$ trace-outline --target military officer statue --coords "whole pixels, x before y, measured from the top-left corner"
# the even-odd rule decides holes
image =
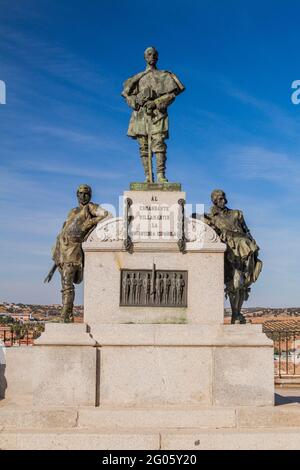
[[[242,323],[246,322],[241,310],[244,301],[248,299],[250,290],[250,285],[256,281],[262,269],[262,263],[258,258],[259,249],[248,228],[245,222],[242,211],[238,210],[233,210],[226,207],[227,201],[225,191],[217,189],[212,192],[211,197],[213,204],[209,214],[205,214],[204,221],[213,227],[227,247],[225,254],[225,292],[230,301],[232,312],[231,324],[237,322]]]
[[[108,216],[108,212],[95,203],[90,202],[92,193],[91,188],[87,185],[80,185],[77,191],[77,195],[79,206],[71,210],[56,240],[56,244],[53,250],[53,255],[54,265],[43,282],[50,282],[57,267],[61,275],[62,295],[62,320],[66,323],[73,321],[73,306],[75,294],[74,283],[78,284],[82,281],[83,277],[84,256],[82,248],[82,243],[90,232],[98,222]]]
[[[166,152],[167,146],[165,142],[169,135],[168,117],[167,108],[185,88],[176,75],[168,71],[158,70],[156,66],[158,59],[158,51],[153,47],[148,47],[145,51],[144,55],[147,65],[146,70],[137,74],[125,81],[122,95],[133,110],[130,121],[127,135],[137,140],[139,144],[140,154],[146,178],[145,182],[153,182],[152,165],[152,153],[156,153],[157,183],[164,183],[168,181],[166,177]]]

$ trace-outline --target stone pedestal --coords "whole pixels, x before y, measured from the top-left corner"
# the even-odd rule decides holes
[[[274,394],[273,350],[272,343],[261,331],[261,325],[140,325],[101,325],[93,327],[93,336],[101,347],[101,357],[99,375],[100,405],[126,406],[177,405],[253,406],[269,405],[273,404]]]
[[[274,396],[273,347],[272,342],[262,332],[261,325],[233,325],[129,324],[109,324],[93,325],[90,334],[86,333],[86,325],[47,324],[46,329],[34,348],[33,361],[33,403],[38,406],[125,406],[210,406],[260,406],[273,404]]]
[[[272,405],[274,397],[273,344],[263,333],[260,325],[223,325],[224,303],[224,286],[223,271],[225,246],[212,229],[201,221],[188,218],[184,214],[185,194],[174,187],[169,191],[159,191],[152,186],[150,190],[124,192],[125,209],[123,217],[105,220],[96,227],[83,245],[85,256],[84,313],[85,325],[47,324],[45,332],[36,343],[36,381],[34,395],[37,404],[92,405],[115,407],[188,406],[224,407]],[[169,285],[170,292],[166,290],[167,280],[178,279]],[[145,281],[149,276],[150,288],[147,294]],[[183,279],[184,296],[179,289]],[[131,288],[126,290],[126,278]],[[140,280],[140,293],[136,287]],[[165,284],[160,283],[159,279],[165,279]]]
[[[177,202],[185,199],[185,193],[180,191],[126,191],[123,199],[132,201],[128,215],[132,220],[128,229],[128,233],[133,243],[131,252],[125,251],[124,242],[127,236],[126,229],[126,221],[122,218],[109,219],[99,224],[83,245],[85,256],[84,299],[84,319],[89,325],[108,323],[158,323],[221,324],[223,320],[224,309],[223,304],[223,269],[223,258],[225,246],[210,227],[201,221],[184,217],[185,253],[179,251],[178,241],[182,236],[182,206]],[[120,306],[121,270],[152,270],[154,265],[156,270],[175,271],[183,271],[187,273],[187,306],[183,308],[174,306],[162,307],[158,305],[136,306]]]
[[[88,405],[95,406],[97,394],[97,368],[98,366],[96,342],[87,331],[87,326],[84,324],[64,324],[48,323],[45,327],[45,332],[35,342],[33,358],[33,403],[38,406],[71,406]]]

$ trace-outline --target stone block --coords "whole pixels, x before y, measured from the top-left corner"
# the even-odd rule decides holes
[[[256,428],[265,428],[269,427],[276,428],[280,428],[293,427],[300,428],[300,409],[298,404],[291,405],[286,405],[265,407],[237,408],[237,423],[238,427],[245,428],[255,427]]]
[[[223,323],[224,308],[223,277],[223,252],[189,252],[184,255],[178,252],[168,252],[165,247],[157,248],[148,251],[139,251],[129,254],[121,249],[117,250],[96,251],[86,251],[85,255],[84,302],[85,307],[84,316],[85,322],[89,324],[134,323],[165,323],[218,324]],[[188,270],[188,297],[187,308],[157,307],[119,307],[120,291],[120,269],[152,269],[154,263],[157,269],[176,270]]]
[[[184,221],[186,242],[184,255],[179,249],[178,241],[182,239],[182,206],[177,202],[185,199],[185,192],[150,190],[152,191],[126,191],[123,198],[132,200],[128,215],[133,218],[129,225],[123,217],[111,218],[99,223],[83,244],[85,255],[85,285],[84,290],[85,320],[88,324],[123,323],[185,323],[198,324],[202,323],[219,324],[223,323],[224,277],[224,252],[226,248],[212,228],[202,221],[185,217]],[[160,307],[152,304],[147,306],[130,306],[120,305],[121,270],[147,270],[151,272],[155,264],[156,270],[179,271],[187,271],[188,280],[184,286],[187,290],[187,307],[172,306]],[[133,242],[132,252],[128,253],[124,247],[124,241],[128,234]]]
[[[159,433],[154,431],[149,433],[133,432],[119,432],[105,431],[93,433],[93,432],[75,431],[48,432],[44,431],[38,432],[0,432],[0,448],[3,450],[98,450],[154,450],[159,449]]]
[[[0,421],[2,429],[7,430],[16,429],[20,429],[24,430],[29,429],[42,429],[65,428],[74,428],[77,424],[77,409],[71,408],[67,409],[47,408],[44,407],[40,409],[30,407],[7,406],[3,407],[0,407]]]
[[[33,353],[34,348],[29,346],[21,346],[19,347],[8,347],[5,351],[5,356],[6,364],[2,365],[2,375],[0,375],[0,381],[2,381],[2,386],[3,396],[6,402],[18,404],[28,404],[28,406],[32,405],[33,379]]]
[[[38,346],[45,345],[68,346],[95,346],[96,342],[92,338],[88,331],[88,326],[84,323],[45,323],[45,330],[39,338],[35,340],[35,345]]]
[[[129,215],[132,216],[132,221],[129,227],[129,233],[133,242],[146,241],[163,241],[178,240],[181,235],[181,215],[182,211],[181,207],[178,203],[179,200],[185,200],[186,194],[180,191],[169,191],[152,190],[148,191],[124,191],[124,202],[128,197],[132,202],[129,211]]]
[[[97,408],[85,407],[80,408],[78,412],[78,425],[80,428],[99,429],[111,427],[115,429],[143,429],[190,428],[205,428],[209,427],[216,428],[233,428],[236,424],[236,420],[235,409],[231,408],[183,406],[181,407],[158,407],[150,406],[147,408],[131,408],[101,407]]]
[[[165,347],[146,347],[101,347],[100,376],[100,404],[123,405],[172,404],[211,404],[211,383],[212,353],[209,348]]]
[[[101,346],[181,346],[216,347],[226,347],[230,346],[235,347],[255,346],[273,348],[273,343],[262,331],[262,325],[235,325],[235,330],[227,325],[197,324],[193,325],[169,324],[90,324],[92,338]]]
[[[261,405],[269,405],[273,403],[274,389],[272,343],[261,331],[261,325],[237,325],[236,330],[232,327],[208,325],[134,325],[91,325],[91,334],[101,348],[100,379],[100,390],[101,404],[132,405],[152,403],[175,404],[200,404],[213,402],[216,406]]]
[[[300,446],[300,431],[292,430],[272,430],[268,429],[252,430],[213,430],[181,432],[162,432],[161,437],[161,450],[192,450],[196,451],[205,450],[299,450]]]
[[[274,378],[273,347],[229,347],[215,348],[213,354],[214,358],[213,363],[213,403],[220,406],[234,406],[245,405],[252,406],[273,405],[274,401]]]
[[[39,346],[34,348],[33,388],[34,390],[33,394],[34,404],[39,406],[44,405],[60,406],[95,405],[96,401],[96,375],[97,351],[95,347],[81,346]]]

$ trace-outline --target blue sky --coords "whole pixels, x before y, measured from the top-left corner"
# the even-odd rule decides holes
[[[50,252],[57,233],[69,210],[76,205],[75,190],[79,183],[86,182],[94,188],[94,202],[115,204],[130,182],[140,180],[142,175],[136,142],[126,136],[130,111],[120,95],[123,80],[144,68],[143,50],[154,44],[159,51],[159,68],[175,71],[187,88],[170,109],[170,139],[168,145],[168,176],[171,181],[181,181],[189,203],[204,203],[207,211],[210,205],[210,191],[221,186],[228,195],[230,207],[242,209],[254,236],[260,246],[264,269],[246,306],[300,306],[300,194],[300,107],[291,103],[291,83],[300,77],[298,54],[300,2],[232,0],[199,1],[95,0],[0,0],[0,77],[7,85],[7,105],[0,105],[0,203],[1,217],[0,246],[1,253],[0,300],[37,303],[60,302],[59,275],[51,285],[41,283],[51,264]],[[77,290],[77,302],[82,302],[82,287]]]

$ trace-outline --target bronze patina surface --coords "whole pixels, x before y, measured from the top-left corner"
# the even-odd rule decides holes
[[[177,271],[169,270],[157,270],[154,264],[153,270],[132,270],[122,269],[120,280],[120,306],[139,307],[155,306],[156,307],[172,307],[183,308],[187,307],[188,272],[181,270]]]
[[[158,70],[156,66],[158,59],[158,51],[153,47],[148,47],[145,51],[144,56],[147,64],[146,70],[135,75],[126,80],[123,87],[122,96],[126,99],[127,103],[133,111],[131,117],[127,134],[132,138],[137,140],[139,144],[140,155],[144,169],[146,180],[149,184],[153,182],[152,162],[152,153],[155,153],[156,157],[157,183],[167,183],[166,173],[166,155],[167,147],[165,140],[169,138],[168,107],[175,99],[178,94],[184,91],[185,88],[178,78],[174,73],[163,70]]]
[[[53,257],[54,264],[44,282],[50,282],[57,268],[61,274],[62,298],[62,321],[66,323],[73,321],[73,307],[75,294],[74,283],[78,284],[83,280],[84,254],[82,248],[82,243],[96,224],[107,216],[108,212],[102,208],[97,204],[90,202],[92,193],[91,188],[87,185],[80,185],[77,191],[77,196],[79,205],[70,211],[56,240],[56,243],[53,249]]]
[[[231,323],[239,322],[245,324],[245,319],[241,312],[243,302],[248,299],[250,291],[250,287],[258,278],[262,268],[262,261],[258,258],[259,248],[256,242],[253,238],[245,222],[242,211],[229,209],[226,205],[227,201],[224,190],[214,190],[211,195],[213,205],[209,214],[205,214],[204,221],[213,227],[227,247],[225,254],[225,292],[230,301],[232,312],[232,318]]]

